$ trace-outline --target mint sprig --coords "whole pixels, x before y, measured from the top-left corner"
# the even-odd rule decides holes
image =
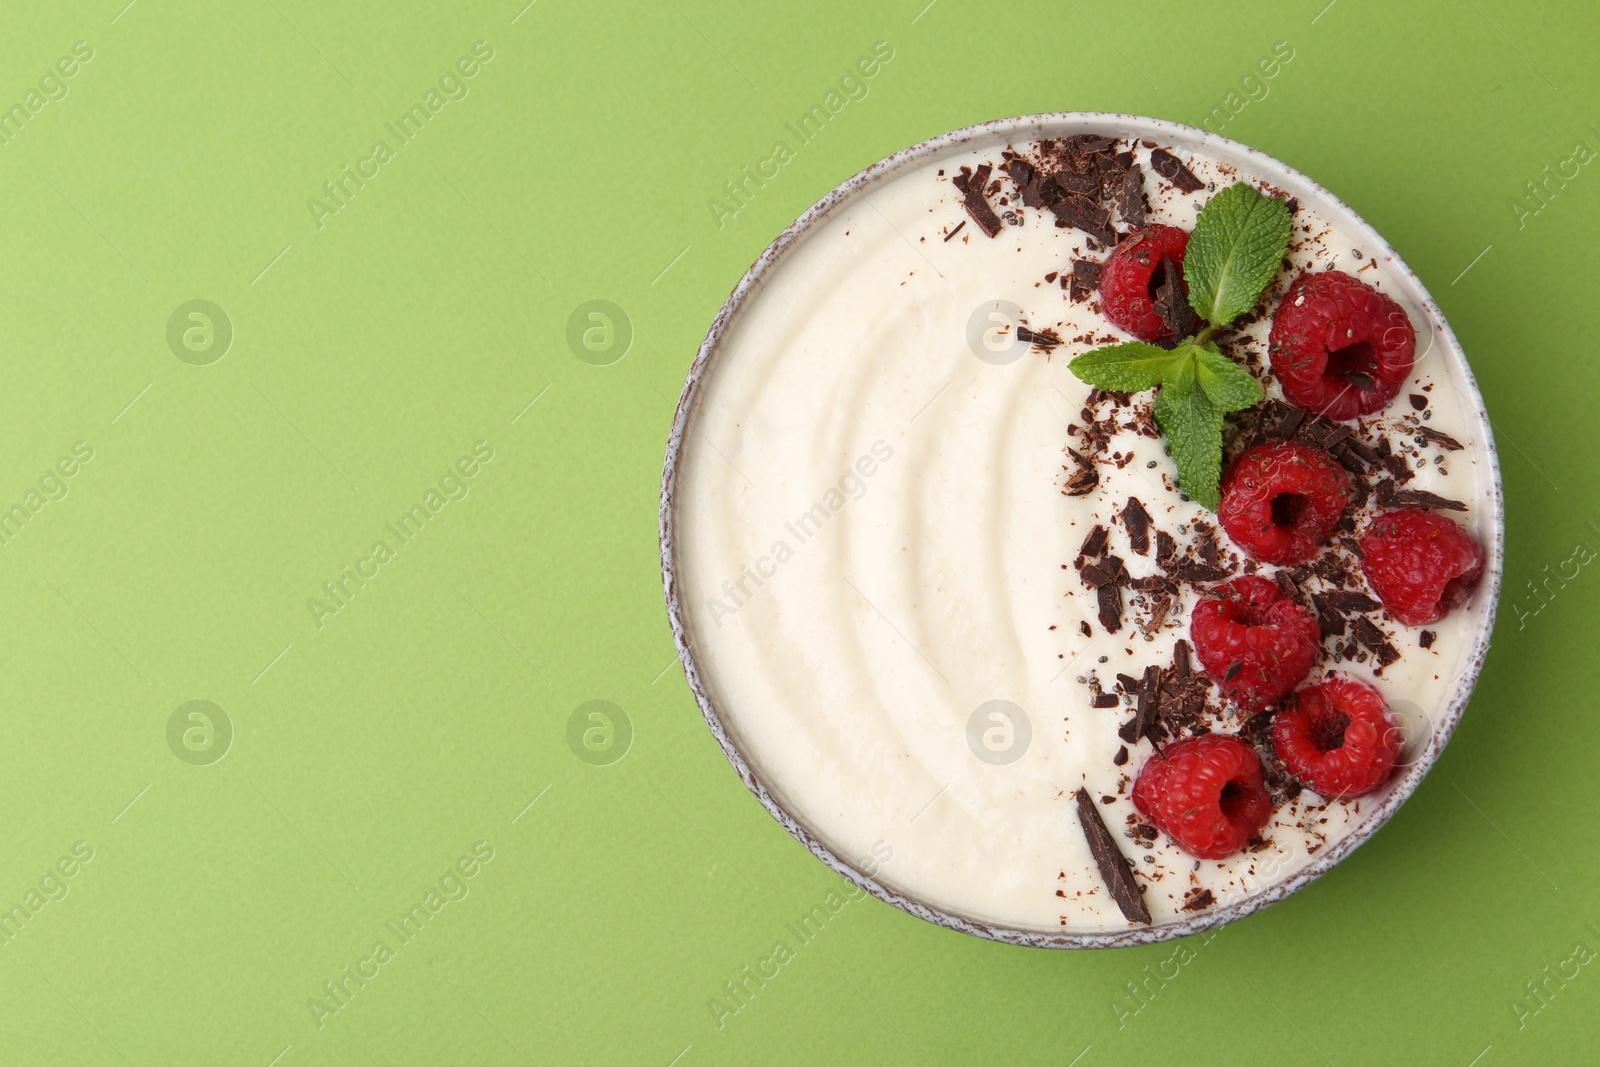
[[[1170,350],[1142,342],[1128,342],[1094,350],[1074,358],[1068,366],[1082,381],[1101,389],[1127,393],[1157,388],[1153,414],[1166,437],[1178,471],[1179,484],[1190,497],[1212,511],[1218,507],[1224,414],[1249,408],[1265,397],[1253,374],[1221,352],[1212,338],[1253,307],[1279,268],[1290,237],[1290,213],[1284,200],[1264,196],[1249,183],[1237,183],[1216,193],[1201,211],[1185,253],[1184,272],[1191,307],[1207,324],[1199,333]]]

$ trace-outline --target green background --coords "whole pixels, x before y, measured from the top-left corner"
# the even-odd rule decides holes
[[[1592,617],[1600,578],[1572,561],[1576,546],[1597,547],[1593,335],[1600,173],[1577,163],[1536,202],[1524,187],[1600,141],[1599,20],[1588,5],[1344,0],[1208,7],[912,0],[749,5],[723,0],[472,0],[448,4],[75,0],[6,16],[0,43],[0,106],[20,102],[79,40],[94,53],[0,148],[0,258],[5,384],[0,393],[0,506],[28,516],[1,547],[0,908],[22,905],[79,841],[94,855],[0,946],[0,1062],[21,1064],[908,1063],[1539,1063],[1596,1056],[1600,950]],[[790,220],[848,175],[899,148],[971,122],[1049,110],[1108,110],[1204,122],[1315,177],[1384,233],[1439,299],[1471,359],[1499,433],[1508,508],[1507,585],[1492,655],[1456,740],[1411,802],[1374,840],[1309,890],[1211,937],[1135,950],[1051,953],[984,942],[923,923],[871,899],[852,903],[720,1027],[708,1003],[842,882],[788,837],[738,781],[706,731],[678,669],[661,599],[655,522],[661,459],[676,397],[700,337],[744,268]],[[894,59],[722,227],[708,204],[882,40]],[[494,54],[409,144],[385,130],[481,40]],[[408,944],[386,930],[482,840],[495,854]],[[482,440],[494,455],[403,548],[385,532]],[[604,352],[568,345],[568,317],[596,298],[623,309],[632,344]],[[382,538],[396,554],[321,626],[306,603]],[[307,201],[382,138],[395,155],[321,225]],[[609,766],[578,759],[567,721],[593,699],[615,703]],[[381,940],[394,955],[321,1026],[308,1003]],[[219,306],[234,335],[218,361],[219,333],[170,346],[168,319],[195,298]],[[169,744],[168,721],[190,700],[213,701],[234,732],[197,733]],[[1295,55],[1263,88],[1244,80],[1281,40]],[[69,479],[46,478],[79,441],[94,453]]]

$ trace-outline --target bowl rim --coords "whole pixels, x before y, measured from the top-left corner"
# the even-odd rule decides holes
[[[1504,551],[1504,496],[1493,428],[1472,371],[1446,318],[1422,282],[1381,235],[1330,191],[1269,155],[1209,131],[1167,120],[1109,112],[1052,112],[986,121],[921,141],[868,166],[826,194],[785,229],[744,273],[713,321],[691,365],[675,411],[665,455],[658,515],[659,544],[666,607],[675,645],[691,692],[714,738],[739,777],[776,821],[828,867],[869,894],[930,923],[995,941],[1045,948],[1098,948],[1152,944],[1207,931],[1242,918],[1284,898],[1315,881],[1373,836],[1416,790],[1454,732],[1479,677],[1489,647],[1501,592]],[[1484,614],[1464,663],[1425,747],[1355,830],[1328,848],[1288,879],[1206,912],[1172,922],[1112,931],[1040,932],[977,921],[928,904],[890,888],[836,854],[777,802],[735,745],[701,677],[691,646],[675,569],[675,495],[684,442],[700,391],[716,352],[744,306],[790,249],[842,204],[908,166],[977,140],[1002,137],[1010,141],[1069,136],[1078,133],[1159,140],[1168,148],[1205,146],[1248,159],[1255,174],[1270,183],[1301,189],[1392,263],[1392,273],[1435,329],[1470,409],[1487,465],[1478,478],[1487,503],[1480,521],[1487,542],[1484,572],[1477,596],[1485,598]]]

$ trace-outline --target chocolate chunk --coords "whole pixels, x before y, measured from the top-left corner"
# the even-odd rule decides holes
[[[1155,170],[1184,193],[1190,193],[1205,187],[1203,183],[1175,156],[1166,150],[1157,148],[1151,152],[1150,161]]]
[[[1128,167],[1122,179],[1118,206],[1123,220],[1130,227],[1141,227],[1145,225],[1147,207],[1143,191],[1143,177],[1142,170],[1137,164]]]
[[[1438,636],[1434,631],[1424,630],[1420,632],[1418,640],[1419,646],[1424,649],[1431,648]]]
[[[1141,502],[1135,497],[1130,497],[1121,514],[1132,550],[1139,555],[1147,555],[1149,548],[1149,532],[1150,517]]]
[[[1145,924],[1151,923],[1151,916],[1129,863],[1121,853],[1088,792],[1080,786],[1075,795],[1078,819],[1082,831],[1099,868],[1101,876],[1112,898],[1128,921]]]
[[[1223,680],[1224,683],[1231,681],[1243,670],[1243,664],[1241,660],[1235,660],[1229,666],[1225,673]]]
[[[1124,746],[1120,746],[1113,758],[1113,763],[1117,766],[1122,766],[1127,763],[1129,756],[1128,749]]]
[[[1409,395],[1408,399],[1413,409],[1420,412],[1426,409],[1428,401],[1427,397],[1421,394],[1414,393]]]
[[[1112,693],[1102,693],[1092,696],[1091,704],[1092,708],[1101,709],[1114,708],[1118,706],[1120,702],[1118,697]]]
[[[1194,334],[1198,320],[1190,304],[1182,285],[1182,269],[1169,257],[1164,255],[1156,272],[1162,279],[1154,291],[1154,308],[1164,325],[1172,343],[1177,343]]]
[[[1079,196],[1065,196],[1049,207],[1056,217],[1058,225],[1076,227],[1107,246],[1116,244],[1116,236],[1109,223],[1110,213],[1099,205]]]
[[[1081,635],[1085,637],[1092,637],[1093,633],[1092,628],[1087,621],[1080,620],[1079,626]]]
[[[1103,629],[1110,633],[1120,632],[1122,624],[1122,596],[1120,587],[1114,582],[1108,582],[1097,587],[1098,617]]]
[[[1417,427],[1415,434],[1439,445],[1448,451],[1459,451],[1465,447],[1459,441],[1447,434],[1429,427]]]
[[[1079,557],[1098,557],[1104,552],[1108,537],[1108,529],[1102,525],[1096,524],[1086,537],[1079,551]]]
[[[1306,602],[1304,594],[1288,572],[1280,570],[1274,576],[1274,580],[1286,597],[1304,606]]]
[[[1219,549],[1214,532],[1208,529],[1201,532],[1196,543],[1196,548],[1202,562],[1209,566],[1217,566],[1219,562]]]
[[[1366,392],[1373,392],[1376,387],[1376,380],[1369,375],[1355,371],[1348,371],[1345,375],[1346,380],[1360,390]]]

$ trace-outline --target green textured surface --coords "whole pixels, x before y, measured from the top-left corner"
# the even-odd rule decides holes
[[[1346,0],[1180,9],[1155,25],[1128,6],[960,1],[751,5],[705,0],[434,4],[69,2],[5,15],[0,103],[23,105],[0,150],[0,262],[6,387],[0,394],[0,505],[29,515],[0,547],[7,639],[0,651],[0,906],[29,913],[0,944],[0,1061],[8,1064],[747,1063],[1427,1063],[1575,1063],[1598,1054],[1600,920],[1593,617],[1600,577],[1573,562],[1575,545],[1598,547],[1592,289],[1600,261],[1600,74],[1592,55],[1600,20],[1588,5]],[[979,120],[1051,110],[1113,110],[1217,124],[1254,94],[1221,129],[1320,180],[1384,233],[1437,296],[1474,365],[1500,436],[1509,512],[1506,594],[1491,659],[1459,734],[1414,799],[1374,840],[1309,890],[1209,938],[1122,952],[1055,953],[991,944],[930,926],[872,900],[851,903],[803,946],[785,926],[844,886],[763,812],[711,742],[677,667],[659,591],[655,515],[661,457],[676,396],[700,336],[744,268],[790,220],[845,177],[902,146]],[[707,205],[880,41],[894,57],[732,220]],[[226,356],[203,367],[178,359],[166,338],[174,309],[199,298],[223,308],[234,334]],[[575,307],[609,299],[631,319],[632,348],[606,367],[574,357],[566,328]],[[632,748],[606,767],[575,758],[566,724],[590,700],[614,701],[632,724]],[[223,708],[234,735],[218,763],[168,745],[168,720],[192,699]],[[494,53],[408,144],[386,129],[480,41]],[[481,841],[494,852],[409,942],[387,929]],[[385,531],[481,443],[492,455],[408,544]],[[395,553],[337,613],[317,620],[306,602],[384,539]],[[321,224],[306,202],[383,139],[394,157]],[[720,1025],[709,1003],[782,939],[795,957]],[[392,954],[334,1015],[307,1006],[381,940]],[[1245,80],[1281,40],[1295,56],[1265,84]],[[82,40],[94,55],[61,82],[41,79]],[[1537,202],[1524,188],[1587,148]],[[79,441],[93,459],[42,483]]]

